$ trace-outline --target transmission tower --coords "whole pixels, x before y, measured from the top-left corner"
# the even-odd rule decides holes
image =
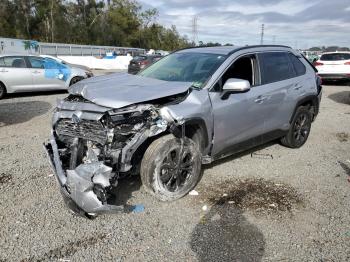
[[[261,26],[261,39],[260,44],[263,45],[264,41],[264,27],[265,27],[263,23]]]
[[[192,40],[195,45],[197,45],[198,41],[198,18],[197,16],[193,16],[192,23]]]

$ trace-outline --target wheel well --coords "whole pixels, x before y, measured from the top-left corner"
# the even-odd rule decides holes
[[[193,120],[185,122],[185,136],[191,139],[198,145],[202,153],[208,145],[208,137],[206,127],[203,120],[197,119]],[[170,133],[168,129],[167,131],[155,136],[149,138],[140,145],[133,155],[131,162],[133,167],[131,173],[135,174],[139,173],[140,164],[144,154],[147,149],[151,143],[157,139]]]
[[[72,84],[73,79],[77,79],[78,78],[80,82],[83,78],[84,80],[84,77],[80,76],[75,76],[73,77],[72,77],[70,81],[69,86],[73,85]]]
[[[6,87],[5,84],[1,81],[0,80],[0,85],[4,87],[6,91]]]
[[[208,137],[206,128],[204,122],[201,121],[203,120],[192,120],[194,121],[189,121],[185,123],[185,136],[191,139],[196,143],[198,144],[201,151],[202,153],[208,145]]]
[[[290,124],[292,122],[297,109],[298,108],[302,106],[305,107],[307,107],[310,112],[312,115],[312,121],[313,121],[318,113],[318,102],[317,98],[313,97],[308,97],[298,102],[297,106],[296,106],[292,116],[290,120]]]

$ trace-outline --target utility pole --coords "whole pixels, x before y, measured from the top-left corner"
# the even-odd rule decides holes
[[[193,16],[192,23],[192,40],[195,46],[197,45],[198,41],[198,18],[195,14],[195,16]]]
[[[264,41],[264,27],[265,27],[263,23],[261,26],[261,39],[260,44],[263,45]]]

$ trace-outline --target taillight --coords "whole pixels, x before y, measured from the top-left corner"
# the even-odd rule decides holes
[[[325,65],[323,63],[316,61],[315,63],[314,61],[314,66],[320,66]]]
[[[321,76],[317,75],[316,76],[316,80],[317,86],[321,86],[322,84],[322,80]]]
[[[138,64],[142,65],[146,65],[150,62],[147,60],[143,60],[145,61],[142,61]]]
[[[350,60],[349,62],[345,62],[344,65],[350,65]]]

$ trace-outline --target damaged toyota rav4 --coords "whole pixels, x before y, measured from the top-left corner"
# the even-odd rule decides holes
[[[250,46],[246,47],[216,47],[184,49],[170,54],[136,75],[120,73],[96,77],[78,82],[69,89],[69,95],[58,103],[53,115],[51,139],[45,147],[58,181],[66,204],[75,212],[89,217],[104,213],[119,211],[124,207],[114,205],[111,200],[112,192],[117,186],[119,180],[127,175],[140,175],[144,188],[160,200],[169,201],[181,198],[194,188],[201,178],[201,166],[228,155],[252,148],[271,140],[280,139],[282,144],[291,148],[299,148],[305,143],[309,135],[312,122],[318,113],[321,96],[321,85],[315,69],[303,56],[289,47],[281,46]]]

